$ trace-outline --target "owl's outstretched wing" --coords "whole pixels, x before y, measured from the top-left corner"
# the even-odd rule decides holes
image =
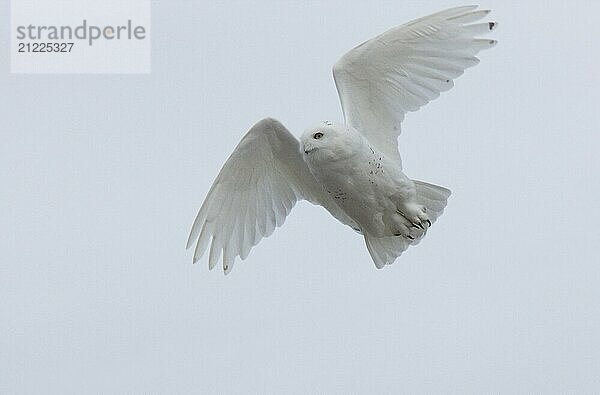
[[[231,272],[236,256],[245,259],[251,250],[262,238],[270,236],[276,227],[281,226],[297,201],[303,199],[322,206],[331,211],[335,211],[335,204],[313,177],[301,156],[299,141],[277,120],[268,118],[260,121],[252,127],[239,143],[222,168],[207,195],[196,217],[187,242],[188,249],[196,242],[193,260],[195,262],[204,254],[210,242],[209,269],[213,269],[221,255],[225,274]]]
[[[496,40],[475,38],[476,36],[487,33],[497,25],[493,22],[473,23],[488,15],[488,10],[476,10],[477,6],[463,6],[449,9],[415,20],[386,32],[356,47],[344,55],[332,68],[346,123],[358,130],[379,150],[390,157],[400,160],[397,139],[401,131],[401,124],[407,111],[415,111],[453,86],[453,80],[462,74],[466,68],[476,65],[480,61],[475,56],[479,51],[495,46]]]

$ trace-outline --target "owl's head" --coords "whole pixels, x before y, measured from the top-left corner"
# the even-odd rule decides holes
[[[305,159],[313,159],[313,157],[329,160],[341,159],[350,156],[354,153],[360,142],[360,135],[353,129],[343,124],[339,124],[329,121],[323,121],[313,127],[306,129],[300,139],[302,152],[305,156]]]

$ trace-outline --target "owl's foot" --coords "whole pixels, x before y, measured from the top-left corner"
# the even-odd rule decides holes
[[[391,217],[391,225],[393,232],[394,236],[400,236],[412,241],[423,236],[426,231],[425,227],[422,228],[416,225],[399,213],[394,213]]]
[[[416,203],[410,202],[402,204],[398,211],[410,224],[414,228],[420,228],[421,230],[425,230],[431,226],[432,222],[427,214],[427,210],[425,206]]]

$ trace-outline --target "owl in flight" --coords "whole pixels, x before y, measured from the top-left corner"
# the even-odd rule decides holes
[[[298,141],[278,120],[267,118],[255,124],[241,140],[220,171],[209,191],[194,221],[187,243],[187,249],[195,245],[193,261],[198,261],[210,245],[208,262],[211,270],[221,258],[225,275],[232,270],[236,257],[245,260],[250,251],[262,238],[270,236],[277,227],[281,226],[297,201],[303,199],[323,207],[339,221],[362,235],[369,253],[378,269],[394,262],[409,246],[418,244],[445,208],[451,191],[443,187],[410,179],[403,171],[397,140],[405,114],[418,109],[451,88],[465,69],[478,63],[477,52],[495,46],[496,40],[477,38],[497,27],[495,22],[480,22],[490,11],[477,10],[477,6],[463,6],[445,10],[401,25],[359,45],[341,57],[333,67],[333,75],[342,106],[345,123],[323,121],[306,130]]]

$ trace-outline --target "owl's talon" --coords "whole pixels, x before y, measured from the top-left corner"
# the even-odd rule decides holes
[[[432,225],[432,223],[427,214],[427,209],[426,207],[415,202],[407,202],[409,203],[404,203],[401,207],[397,208],[397,212],[405,218],[408,222],[408,226],[416,229],[425,230]],[[426,229],[425,222],[428,224]]]

